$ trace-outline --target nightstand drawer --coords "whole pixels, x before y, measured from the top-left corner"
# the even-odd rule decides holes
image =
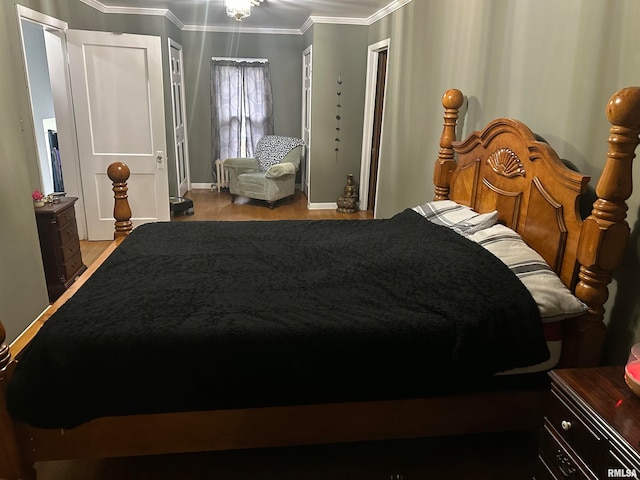
[[[535,478],[550,478],[580,480],[586,479],[593,480],[597,480],[597,476],[574,454],[551,425],[548,419],[546,418],[541,438],[540,449],[540,457],[539,461],[545,466],[543,470],[540,465]],[[546,472],[546,476],[541,474]]]
[[[624,380],[624,366],[606,366],[591,368],[587,367],[556,369],[550,372],[552,394],[540,439],[540,446],[534,473],[534,480],[590,478],[606,479],[611,478],[640,478],[640,400],[630,392]]]
[[[533,480],[556,480],[556,476],[552,473],[551,468],[547,463],[545,459],[539,454],[537,460],[535,467],[534,475]]]
[[[607,449],[608,443],[600,434],[588,426],[588,423],[571,407],[571,403],[564,394],[552,386],[552,399],[549,413],[547,417],[551,425],[555,430],[571,447],[571,448],[593,468],[600,463],[603,456]]]

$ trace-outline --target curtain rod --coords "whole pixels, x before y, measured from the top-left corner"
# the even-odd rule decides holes
[[[268,63],[268,59],[250,58],[243,58],[221,57],[212,57],[213,62],[214,61],[223,61],[244,62],[253,62]]]

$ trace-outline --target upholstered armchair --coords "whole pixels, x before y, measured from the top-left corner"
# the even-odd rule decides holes
[[[229,189],[233,201],[237,195],[266,201],[270,208],[274,207],[276,201],[294,194],[296,173],[299,168],[304,152],[304,141],[298,138],[270,135],[266,135],[259,140],[255,152],[255,158],[227,158],[222,164],[229,174]]]

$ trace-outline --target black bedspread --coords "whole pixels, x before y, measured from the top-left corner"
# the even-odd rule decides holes
[[[445,228],[433,225],[409,209],[390,219],[358,221],[194,222],[147,224],[136,229],[82,288],[46,323],[20,360],[7,390],[9,412],[15,418],[38,427],[72,427],[98,416],[371,399],[385,399],[432,394],[454,386],[461,379],[480,379],[505,369],[537,363],[549,358],[536,306],[526,289],[500,261],[479,246]]]

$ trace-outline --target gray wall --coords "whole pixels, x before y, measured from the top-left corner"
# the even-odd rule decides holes
[[[182,35],[184,52],[187,119],[191,181],[197,183],[211,183],[211,119],[210,96],[210,61],[212,57],[251,58],[265,58],[269,60],[274,106],[274,134],[299,137],[301,133],[301,116],[302,88],[301,83],[302,61],[302,35],[236,34],[183,31]]]
[[[341,193],[346,182],[346,174],[353,173],[355,180],[359,179],[360,169],[367,59],[367,41],[368,27],[343,25],[318,24],[313,26],[313,30],[305,39],[306,46],[312,44],[312,69],[311,146],[309,154],[309,171],[310,175],[309,196],[309,203],[325,203],[334,202]],[[343,82],[340,87],[341,95],[337,96],[338,87],[337,82],[339,73]],[[336,158],[336,133],[339,133],[339,151]],[[336,132],[338,113],[341,118],[339,124],[340,131]],[[339,101],[342,108],[336,108]]]
[[[48,302],[32,202],[30,195],[34,188],[28,165],[35,165],[37,156],[26,91],[26,77],[22,68],[3,68],[0,72],[0,89],[3,93],[3,107],[0,114],[0,165],[2,169],[0,176],[0,201],[4,207],[0,216],[3,227],[0,232],[0,317],[7,330],[8,339],[12,339],[30,323],[34,320]],[[4,65],[22,65],[18,41],[18,24],[13,5],[9,2],[0,2],[0,43],[6,47],[0,50],[0,61]],[[30,144],[29,154],[24,146]]]

